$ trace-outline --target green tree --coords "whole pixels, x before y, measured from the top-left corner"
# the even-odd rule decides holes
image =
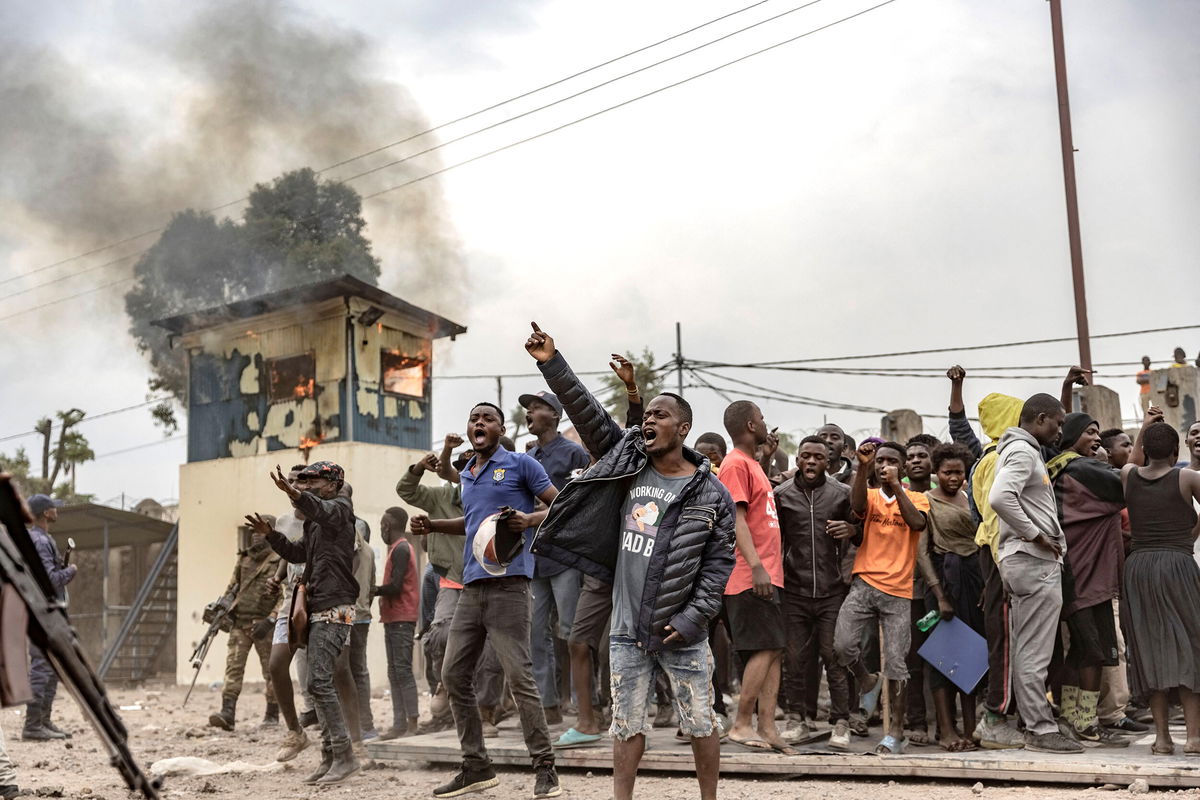
[[[0,452],[0,472],[12,475],[18,489],[25,495],[36,493],[36,489],[31,485],[36,479],[30,475],[31,463],[28,455],[24,447],[19,447],[12,456]]]
[[[22,492],[28,495],[38,493],[54,494],[58,498],[71,501],[89,499],[91,495],[78,495],[75,490],[77,465],[96,459],[87,438],[75,428],[87,415],[81,408],[56,412],[58,431],[57,442],[53,435],[55,423],[48,416],[41,419],[34,425],[34,430],[42,436],[41,477],[32,475],[33,466],[25,448],[18,448],[12,458],[0,452],[0,471],[12,474]],[[60,476],[66,479],[63,483],[55,485]]]
[[[645,346],[639,358],[629,351],[623,354],[633,364],[635,377],[642,398],[647,401],[661,393],[664,388],[663,370],[657,366],[654,354]],[[601,390],[599,396],[606,409],[619,423],[624,423],[627,406],[627,397],[625,385],[614,373],[603,376]]]
[[[176,214],[155,244],[139,260],[134,268],[135,284],[124,297],[131,333],[140,352],[148,358],[153,374],[148,384],[152,393],[168,392],[182,402],[186,383],[182,351],[171,346],[166,332],[152,324],[158,319],[215,306],[286,287],[317,282],[348,273],[375,285],[381,268],[364,233],[365,223],[361,213],[361,197],[350,187],[330,181],[321,181],[312,169],[300,169],[253,188],[242,221],[218,220],[209,213],[190,209]],[[160,404],[151,411],[153,419],[169,432],[178,427],[171,404]]]

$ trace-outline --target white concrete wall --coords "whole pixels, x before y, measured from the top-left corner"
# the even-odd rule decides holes
[[[267,476],[278,463],[286,472],[291,465],[304,461],[299,452],[288,450],[262,455],[220,459],[182,465],[180,476],[180,522],[177,645],[177,683],[188,684],[194,674],[188,659],[206,627],[200,618],[205,605],[219,597],[231,575],[236,560],[237,530],[247,513],[256,512],[280,515],[290,510],[290,503]],[[371,545],[376,554],[377,580],[381,579],[385,549],[380,536],[380,518],[387,507],[404,505],[395,494],[395,485],[404,470],[424,456],[425,452],[381,445],[352,442],[317,445],[309,461],[330,460],[342,466],[352,487],[356,514],[371,524]],[[214,641],[197,682],[197,692],[191,702],[203,702],[205,685],[223,678],[226,655],[226,637],[223,633]],[[388,686],[382,628],[376,620],[372,625],[368,649],[372,685],[378,689]],[[263,681],[257,659],[251,655],[244,680],[249,684]],[[419,565],[424,569],[424,554]]]

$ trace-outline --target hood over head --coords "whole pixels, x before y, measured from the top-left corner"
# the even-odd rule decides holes
[[[991,393],[984,397],[980,402],[978,406],[979,417],[982,431],[994,442],[1000,439],[1007,429],[1018,426],[1020,419],[1020,415],[1024,402],[1018,398],[999,393]]]

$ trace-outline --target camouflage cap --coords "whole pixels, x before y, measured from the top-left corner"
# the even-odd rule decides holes
[[[344,482],[345,474],[342,467],[330,461],[319,461],[305,467],[297,476],[297,478],[321,478],[336,482]]]

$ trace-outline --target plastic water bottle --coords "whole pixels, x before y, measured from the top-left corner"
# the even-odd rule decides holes
[[[929,612],[916,623],[917,628],[923,632],[929,632],[940,620],[940,615],[937,609]]]

